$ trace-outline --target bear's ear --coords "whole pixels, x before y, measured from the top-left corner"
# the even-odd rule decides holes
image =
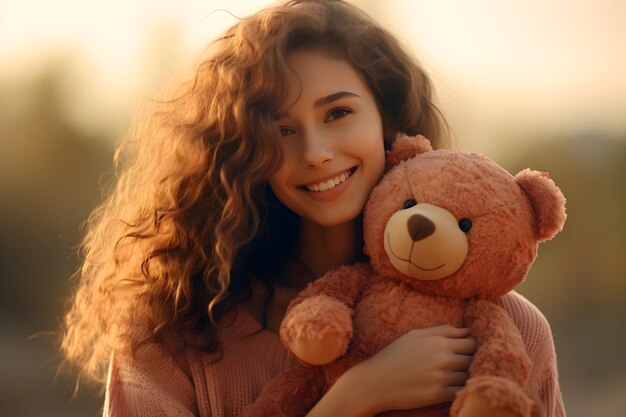
[[[548,172],[541,172],[528,169],[524,169],[518,173],[515,177],[517,183],[530,199],[536,218],[536,238],[540,241],[548,240],[562,230],[566,218],[565,205],[565,198],[561,191],[549,177]]]
[[[386,168],[388,169],[393,166],[397,165],[402,161],[407,160],[417,155],[428,151],[432,151],[432,147],[430,141],[421,135],[412,136],[408,136],[405,134],[400,133],[397,134],[392,146],[391,150],[386,151]]]

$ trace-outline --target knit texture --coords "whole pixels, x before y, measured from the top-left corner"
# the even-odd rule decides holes
[[[189,348],[185,350],[181,357],[174,358],[161,346],[154,344],[142,349],[134,360],[113,356],[110,364],[103,415],[107,417],[199,416],[204,417],[233,417],[241,415],[244,407],[253,402],[266,382],[283,370],[288,369],[294,362],[288,355],[277,334],[261,329],[261,325],[242,308],[238,308],[236,313],[221,320],[225,323],[219,333],[224,353],[223,359],[216,361],[217,356]],[[508,313],[519,329],[533,365],[528,384],[529,393],[545,410],[545,415],[549,417],[565,417],[558,380],[555,351],[549,324],[541,312],[521,295],[512,292],[502,297],[499,303]]]

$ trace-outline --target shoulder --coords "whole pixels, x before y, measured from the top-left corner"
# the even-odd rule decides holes
[[[565,415],[558,378],[558,374],[556,362],[556,355],[551,328],[546,318],[538,308],[523,296],[513,291],[500,298],[497,302],[508,314],[519,330],[526,348],[527,352],[531,359],[533,366],[528,383],[529,389],[544,409],[547,416],[561,416]]]
[[[190,366],[186,354],[189,349],[182,340],[178,340],[170,337],[165,337],[162,341],[136,338],[133,347],[128,349],[115,351],[111,360],[111,365],[116,367],[119,373],[131,381],[160,381],[167,383],[174,378],[179,383],[183,380],[191,380]]]
[[[174,355],[167,346],[155,342],[142,345],[137,348],[134,354],[118,352],[114,353],[110,362],[106,387],[104,416],[131,415],[135,416],[183,413],[180,415],[196,411],[196,396],[193,382],[189,372],[189,365],[183,355]]]
[[[527,352],[533,363],[533,368],[531,380],[535,380],[542,379],[547,374],[554,372],[556,368],[556,356],[552,334],[550,326],[546,318],[538,308],[523,296],[516,292],[512,291],[502,297],[498,300],[498,304],[506,311],[519,330]]]
[[[527,343],[527,348],[552,345],[552,335],[549,323],[541,311],[533,304],[523,296],[515,291],[511,291],[498,300],[498,304],[506,311],[523,335],[525,343]]]
[[[550,326],[546,318],[538,308],[523,296],[513,291],[498,299],[498,304],[503,307],[519,330],[526,348],[527,352],[531,359],[533,366],[528,383],[528,389],[538,401],[543,408],[546,416],[560,417],[565,416],[565,412],[560,391],[556,361],[556,355],[553,338]]]

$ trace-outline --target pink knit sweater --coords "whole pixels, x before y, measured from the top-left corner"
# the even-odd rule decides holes
[[[279,336],[267,330],[261,330],[261,325],[242,308],[238,308],[236,319],[220,331],[219,336],[224,349],[224,357],[216,362],[216,356],[188,348],[181,357],[175,359],[158,345],[150,345],[141,358],[131,361],[113,356],[110,366],[104,408],[104,416],[122,417],[173,416],[232,417],[241,415],[243,407],[253,402],[266,382],[293,363],[281,343]],[[529,382],[530,393],[544,404],[547,417],[558,417],[565,416],[558,379],[553,341],[549,325],[545,318],[537,308],[519,294],[512,292],[502,298],[501,304],[510,315],[520,330],[528,352],[533,361],[533,369]]]

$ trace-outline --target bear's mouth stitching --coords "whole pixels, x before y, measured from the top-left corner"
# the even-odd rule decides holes
[[[399,260],[407,262],[417,268],[423,271],[433,271],[441,268],[446,265],[445,264],[445,263],[438,266],[434,268],[429,269],[427,268],[423,268],[418,265],[414,263],[409,259],[405,259],[395,254],[391,245],[390,240],[389,233],[387,233],[387,242],[391,252],[395,258],[396,257]]]

